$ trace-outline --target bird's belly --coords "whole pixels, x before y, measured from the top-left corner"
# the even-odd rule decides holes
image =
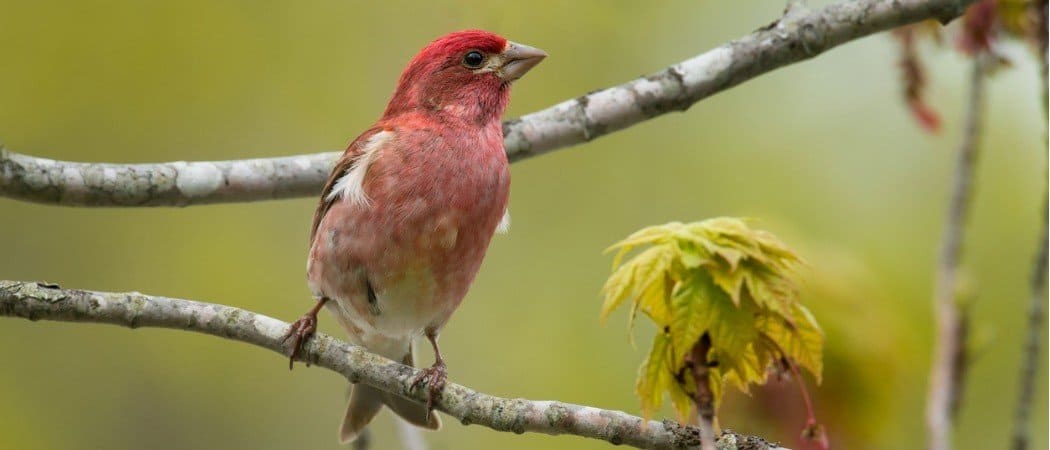
[[[351,213],[352,206],[334,205],[324,220],[333,222],[320,227],[325,231],[318,235],[311,250],[308,278],[317,295],[327,297],[336,303],[332,309],[348,332],[366,341],[374,340],[369,337],[377,334],[385,337],[414,336],[429,328],[438,329],[445,323],[462,300],[480,265],[494,227],[490,220],[476,221],[441,213],[430,215],[426,220],[408,220],[395,227],[380,226],[388,222],[361,212]]]

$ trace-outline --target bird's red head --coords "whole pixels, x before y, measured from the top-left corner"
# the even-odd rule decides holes
[[[396,90],[384,114],[387,118],[411,111],[430,112],[480,123],[500,120],[509,100],[509,87],[511,82],[519,78],[543,59],[547,54],[538,49],[509,41],[495,33],[479,30],[467,30],[448,34],[432,42],[412,59],[402,74]]]

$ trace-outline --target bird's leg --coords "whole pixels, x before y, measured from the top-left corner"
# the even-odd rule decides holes
[[[428,395],[426,403],[428,418],[433,409],[434,398],[444,389],[447,378],[447,374],[446,365],[440,351],[437,341],[437,331],[427,329],[426,336],[432,345],[435,356],[435,362],[431,367],[424,369],[420,375],[413,381],[411,388],[414,389],[420,384],[425,383],[428,389]]]
[[[319,311],[329,299],[326,297],[320,297],[312,308],[300,318],[294,322],[283,337],[282,342],[286,342],[291,337],[293,340],[289,362],[289,369],[292,369],[294,361],[303,347],[307,339],[315,333],[317,322],[317,315]]]

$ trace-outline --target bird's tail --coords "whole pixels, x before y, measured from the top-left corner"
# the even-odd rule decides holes
[[[384,405],[388,407],[401,418],[414,425],[433,430],[440,429],[441,423],[435,412],[428,415],[425,405],[398,395],[385,392],[370,386],[362,384],[353,385],[350,398],[340,432],[340,442],[344,444],[355,440]],[[402,363],[413,367],[413,355],[410,347],[408,354],[402,358]]]

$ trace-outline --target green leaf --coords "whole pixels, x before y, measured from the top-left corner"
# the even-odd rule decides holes
[[[657,333],[654,340],[648,356],[639,369],[639,374],[636,386],[636,392],[642,403],[643,416],[648,419],[662,404],[664,394],[671,386],[673,378],[669,364],[669,353],[670,337],[665,333]]]
[[[724,291],[714,283],[709,275],[702,271],[697,271],[677,286],[672,294],[671,323],[670,329],[674,353],[673,366],[677,368],[683,367],[685,358],[706,331],[710,336],[712,344],[711,354],[718,362],[723,372],[740,390],[746,390],[747,383],[764,380],[765,367],[758,366],[758,359],[750,345],[759,337],[754,323],[757,310],[752,302],[748,301],[736,306]]]
[[[745,285],[750,296],[759,307],[771,310],[782,316],[790,317],[790,306],[797,302],[798,292],[797,288],[791,280],[781,277],[764,267],[750,267],[744,277]]]
[[[680,240],[676,242],[679,249],[679,259],[684,269],[689,270],[695,269],[701,265],[710,261],[707,252],[702,250],[693,242],[689,240]]]
[[[745,270],[729,269],[722,267],[708,269],[714,283],[722,289],[729,296],[735,305],[739,305],[741,293],[747,273]]]
[[[768,370],[783,355],[820,378],[823,336],[815,320],[799,302],[796,265],[802,264],[801,258],[772,234],[751,228],[743,219],[716,218],[689,224],[674,222],[642,229],[607,249],[618,249],[613,263],[614,271],[603,287],[602,319],[628,299],[632,302],[628,323],[630,329],[639,310],[650,318],[662,332],[656,336],[649,354],[641,368],[636,386],[645,414],[650,414],[662,404],[664,394],[669,395],[680,420],[690,411],[695,384],[686,362],[695,345],[705,334],[710,338],[711,348],[705,359],[719,363],[710,369],[710,383],[717,405],[727,385],[747,392],[752,384],[765,384]],[[627,260],[622,260],[637,249],[647,247]]]
[[[786,318],[777,316],[764,316],[758,321],[758,326],[762,333],[770,339],[784,352],[786,357],[790,358],[813,375],[819,385],[822,380],[823,333],[808,310],[800,304],[795,304],[792,309],[794,313],[790,321]]]
[[[693,346],[697,343],[711,321],[708,316],[712,314],[709,299],[713,285],[708,281],[709,277],[702,270],[693,273],[674,287],[671,300],[671,312],[670,331],[674,353],[673,367],[678,368],[683,366],[685,357],[691,352]]]
[[[632,262],[637,264],[636,280],[638,288],[635,294],[642,309],[649,311],[667,308],[662,306],[666,301],[667,296],[665,290],[667,272],[671,264],[672,250],[669,245],[653,246],[637,256]]]
[[[758,311],[753,302],[743,298],[739,307],[735,306],[730,298],[720,289],[713,288],[714,295],[710,298],[710,312],[707,316],[709,322],[705,325],[711,337],[713,349],[730,358],[734,358],[744,354],[751,343],[756,340],[758,335],[755,323],[755,316]]]
[[[751,236],[765,254],[781,259],[787,260],[793,262],[802,262],[798,255],[779,239],[769,232],[761,230],[754,230]]]
[[[713,396],[716,409],[721,403],[725,390],[725,383],[722,370],[716,367],[710,369],[709,376],[709,386]]]
[[[681,223],[674,222],[660,226],[653,226],[645,228],[634,233],[623,240],[616,243],[605,250],[607,252],[617,249],[619,250],[614,258],[613,265],[614,269],[618,267],[623,257],[634,248],[642,245],[658,243],[662,241],[666,241],[676,227],[681,227]]]
[[[622,266],[613,273],[607,280],[602,290],[605,297],[600,314],[600,320],[603,324],[611,312],[621,305],[624,300],[628,298],[634,281],[633,267]]]
[[[626,299],[631,298],[633,302],[629,319],[629,328],[633,323],[633,319],[639,309],[649,312],[657,312],[663,309],[661,303],[666,302],[666,295],[664,289],[666,274],[671,263],[671,250],[668,245],[652,247],[640,253],[624,264],[618,267],[606,282],[602,290],[606,296],[599,316],[602,321],[606,320],[609,314],[623,303]]]
[[[692,396],[686,389],[695,385],[692,374],[684,370],[682,383],[676,382],[671,384],[669,388],[669,396],[679,422],[684,423],[688,421],[694,404]]]
[[[663,279],[655,281],[649,285],[639,298],[640,308],[654,323],[661,324],[669,323],[671,319],[670,310],[670,300],[667,293],[673,288],[674,282],[669,276],[664,275]]]
[[[756,351],[757,346],[753,344],[748,346],[742,353],[730,355],[721,350],[716,349],[715,357],[719,364],[722,372],[727,383],[735,386],[739,390],[748,395],[750,391],[749,385],[753,383],[761,384],[765,381],[768,364],[759,357]]]
[[[676,353],[675,364],[679,365],[705,332],[710,333],[715,347],[725,349],[731,353],[742,351],[755,336],[755,331],[749,311],[735,306],[723,290],[714,284],[710,276],[705,271],[696,271],[676,286],[672,294],[670,327],[674,349]]]

